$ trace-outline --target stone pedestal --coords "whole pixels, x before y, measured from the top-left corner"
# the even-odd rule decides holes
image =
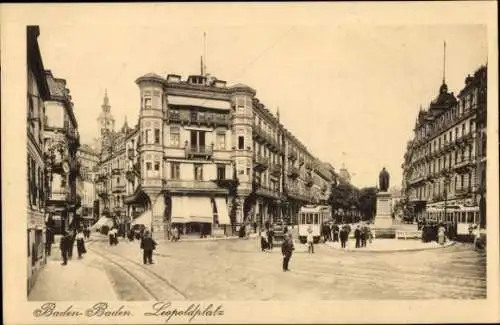
[[[387,192],[377,192],[376,215],[374,221],[373,229],[376,237],[393,238],[395,237],[395,229],[393,223],[391,212],[391,194]]]

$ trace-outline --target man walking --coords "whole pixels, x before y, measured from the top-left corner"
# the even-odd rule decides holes
[[[281,247],[283,258],[283,272],[290,271],[288,267],[290,259],[291,259],[292,253],[294,249],[291,233],[288,233],[285,237],[285,239]]]
[[[273,244],[274,232],[273,227],[271,224],[267,233],[268,239],[267,241],[269,246],[268,247],[271,252],[273,248]]]
[[[151,236],[151,235],[149,231],[145,231],[143,239],[142,238],[140,246],[142,250],[143,248],[143,263],[146,264],[153,264],[152,258],[153,250],[155,250],[157,244]]]
[[[358,225],[355,230],[354,232],[355,240],[355,248],[360,248],[361,236],[361,231],[359,225]]]
[[[67,265],[69,245],[71,241],[70,236],[71,235],[65,232],[62,236],[60,240],[60,249],[63,261],[64,262],[60,264],[62,265]]]

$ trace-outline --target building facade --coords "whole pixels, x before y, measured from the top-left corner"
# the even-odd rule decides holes
[[[195,75],[183,80],[177,75],[170,75],[165,78],[151,73],[136,79],[141,94],[138,126],[124,137],[126,149],[120,161],[126,161],[125,177],[127,181],[125,202],[128,216],[137,217],[131,222],[147,224],[156,233],[163,233],[174,224],[184,232],[229,233],[234,225],[246,223],[262,223],[293,219],[301,205],[326,203],[333,174],[330,166],[319,161],[279,122],[279,114],[273,115],[256,97],[256,90],[241,84],[226,88],[226,82],[206,75]]]
[[[45,76],[45,72],[41,55],[37,39],[40,33],[39,28],[35,26],[28,26],[27,29],[27,182],[27,215],[28,219],[27,226],[27,253],[28,257],[27,274],[27,285],[28,291],[32,288],[39,271],[46,263],[46,259],[44,247],[45,241],[45,224],[44,220],[45,212],[45,195],[46,191],[45,180],[46,176],[44,154],[44,128],[45,114],[44,101],[48,100],[50,96],[48,85]]]
[[[45,74],[51,96],[45,103],[44,149],[48,190],[46,200],[47,219],[53,226],[54,232],[60,234],[80,227],[80,216],[76,213],[81,205],[81,194],[77,190],[77,181],[80,170],[80,165],[76,155],[80,144],[80,139],[77,122],[74,113],[74,105],[69,90],[66,86],[66,80],[54,77],[51,71],[47,70]]]
[[[449,92],[445,82],[441,85],[437,98],[432,101],[426,110],[421,109],[416,120],[414,131],[414,138],[408,142],[403,165],[403,195],[409,203],[415,217],[421,218],[430,213],[437,214],[441,220],[459,216],[466,223],[486,222],[484,212],[480,212],[480,203],[485,204],[484,198],[486,178],[484,170],[486,158],[486,104],[487,68],[483,65],[473,75],[466,78],[464,87],[457,96]]]
[[[97,221],[99,215],[98,211],[94,211],[94,206],[95,208],[97,198],[94,179],[95,179],[97,173],[96,169],[99,163],[99,153],[91,147],[87,145],[81,145],[77,152],[77,157],[80,167],[80,172],[77,181],[78,192],[81,193],[81,207],[78,212],[80,214],[85,225],[90,225]]]

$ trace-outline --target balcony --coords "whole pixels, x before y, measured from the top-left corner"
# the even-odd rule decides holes
[[[282,167],[281,164],[273,164],[271,170],[271,175],[277,177],[281,176],[282,171]]]
[[[289,150],[288,157],[288,158],[292,160],[293,161],[297,160],[297,153],[295,151],[291,150],[290,152]]]
[[[307,170],[312,170],[312,163],[308,162],[307,162],[305,167],[306,167]]]
[[[289,166],[288,168],[287,175],[292,178],[297,178],[300,174],[300,173],[299,169],[293,166]]]
[[[307,177],[306,175],[305,182],[306,186],[311,187],[314,183],[313,177],[309,175]]]
[[[135,150],[133,148],[129,148],[127,149],[128,159],[133,160],[135,157]]]
[[[200,158],[207,159],[207,160],[211,158],[213,154],[213,149],[214,145],[204,146],[196,145],[198,146],[191,146],[188,144],[186,144],[185,149],[185,154],[187,159]]]
[[[112,171],[112,173],[110,174],[115,175],[120,175],[122,170],[121,168],[113,168]]]
[[[262,156],[256,155],[254,158],[254,169],[257,171],[261,172],[265,170],[269,167],[269,163],[268,158]]]
[[[114,184],[112,187],[112,193],[121,193],[126,191],[126,185],[124,184]]]
[[[302,157],[300,157],[299,160],[299,164],[300,166],[304,165],[305,161],[306,160]]]
[[[455,164],[453,168],[458,171],[467,169],[469,167],[473,166],[475,163],[474,159],[468,157],[464,157],[463,159]]]
[[[130,182],[134,182],[135,180],[136,175],[134,171],[131,169],[126,172],[126,179]]]
[[[253,189],[256,195],[262,196],[275,199],[279,199],[280,198],[280,194],[279,191],[277,191],[262,185],[257,182],[253,182]]]
[[[471,193],[472,192],[470,188],[466,187],[460,187],[455,189],[455,195],[458,197],[462,197],[467,195]]]
[[[177,180],[171,179],[164,182],[163,186],[165,190],[172,192],[184,192],[188,193],[197,192],[211,192],[209,193],[216,192],[227,193],[227,189],[219,187],[216,182],[212,181],[190,180]]]
[[[50,198],[48,199],[51,201],[67,201],[69,198],[69,194],[67,190],[65,189],[53,189],[49,194]]]

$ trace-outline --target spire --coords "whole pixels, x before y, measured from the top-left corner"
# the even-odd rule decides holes
[[[280,116],[279,105],[277,108],[277,114],[276,112],[277,118],[278,124],[280,121]]]
[[[446,64],[446,41],[444,41],[444,47],[443,51],[444,49],[443,56],[443,84],[445,84],[445,80]]]
[[[202,62],[203,71],[202,75],[205,76],[207,72],[206,64],[207,56],[207,51],[206,38],[206,34],[204,31],[203,36],[203,40],[204,50],[203,61],[205,62]]]
[[[105,88],[104,103],[104,105],[108,105],[109,101],[108,95],[107,92],[107,88]]]

